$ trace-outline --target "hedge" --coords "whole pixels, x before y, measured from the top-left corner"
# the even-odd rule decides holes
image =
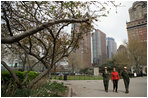
[[[7,84],[8,83],[12,80],[14,80],[11,75],[9,71],[2,71],[1,74],[2,83]],[[21,82],[25,79],[26,71],[23,72],[19,71],[14,71],[16,75],[19,79]],[[35,78],[35,77],[39,75],[40,74],[34,71],[30,71],[28,75],[28,81],[27,79],[28,82]]]

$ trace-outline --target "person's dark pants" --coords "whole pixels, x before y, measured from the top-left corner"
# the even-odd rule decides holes
[[[109,80],[103,80],[105,91],[108,92],[108,90]]]
[[[126,92],[127,94],[129,91],[129,86],[130,80],[128,79],[123,79],[124,81]]]
[[[118,85],[118,80],[113,80],[113,91],[114,89],[117,93]]]

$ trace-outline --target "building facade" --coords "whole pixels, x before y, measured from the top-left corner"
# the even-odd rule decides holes
[[[135,2],[134,2],[132,6],[129,10],[130,21],[134,21],[140,19],[144,19],[142,18],[147,17],[147,1],[137,1]]]
[[[114,39],[114,38],[109,37],[107,38],[106,39],[106,46],[107,50],[106,48],[107,52],[107,57],[108,59],[112,58],[113,55],[116,54],[117,50],[117,45]]]
[[[91,67],[92,63],[91,65],[91,33],[90,32],[85,34],[84,34],[82,39],[80,40],[79,44],[79,48],[74,51],[73,53],[75,53],[77,57],[79,57],[81,62],[79,63],[81,64],[80,69],[83,68]],[[79,29],[80,24],[73,24],[72,27],[72,33],[74,30],[75,33],[79,33],[80,32]]]
[[[98,29],[97,28],[93,34],[92,32],[92,43],[93,57],[93,61],[94,67],[96,65],[100,65],[106,62],[106,34],[100,30]]]
[[[128,37],[128,41],[129,41],[133,38],[140,39],[142,41],[147,42],[147,1],[138,1],[134,2],[132,6],[129,10],[130,22],[128,22],[126,23],[127,27]]]
[[[129,44],[132,39],[137,39],[141,41],[143,43],[139,44],[143,46],[144,44],[147,44],[147,1],[137,1],[135,2],[134,2],[132,6],[129,10],[130,22],[128,22],[126,23],[127,27],[128,38]],[[145,73],[146,73],[145,70],[147,70],[147,62],[143,62],[143,64],[140,64],[141,69],[142,67],[142,72]],[[134,67],[136,68],[134,65],[133,67],[132,65],[131,69],[133,73],[133,69]],[[146,60],[147,58],[148,57],[143,56],[144,57],[145,57]],[[147,53],[147,50],[144,52]],[[147,45],[144,46],[146,48],[145,46]]]

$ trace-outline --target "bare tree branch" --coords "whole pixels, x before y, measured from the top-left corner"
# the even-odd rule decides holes
[[[43,24],[39,26],[29,30],[25,32],[18,35],[14,35],[13,37],[2,38],[1,41],[2,44],[11,44],[15,42],[17,42],[23,39],[24,38],[34,34],[46,28],[47,27],[49,27],[56,24],[63,23],[70,23],[68,22],[73,23],[77,23],[86,22],[90,20],[88,19],[61,19],[57,20],[53,20]]]

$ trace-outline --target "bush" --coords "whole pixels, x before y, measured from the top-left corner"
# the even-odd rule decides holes
[[[63,83],[51,82],[53,83],[49,82],[48,82],[42,85],[43,86],[38,86],[37,88],[27,89],[29,88],[19,89],[16,84],[16,82],[15,84],[11,75],[8,71],[3,71],[5,72],[1,72],[2,77],[1,77],[3,81],[1,88],[1,96],[4,97],[30,97],[28,96],[37,97],[59,97],[64,95],[67,88]],[[34,78],[38,75],[39,75],[39,74],[33,71],[30,71],[28,75],[28,81],[32,80]],[[16,74],[21,81],[25,78],[25,74],[26,72],[15,71]],[[7,81],[7,85],[6,83]]]
[[[25,72],[17,71],[15,71],[16,76],[18,77],[21,82],[24,80],[25,76]],[[11,75],[10,72],[9,74]]]
[[[15,84],[12,84],[8,85],[10,86],[2,85],[1,90],[1,97],[29,97],[31,90],[31,89],[26,88],[24,89],[20,89],[15,86],[13,85]]]
[[[40,74],[34,71],[30,71],[28,75],[28,80],[31,80],[35,78],[35,77],[39,75]]]
[[[31,97],[60,97],[61,96],[62,97],[65,93],[67,87],[63,85],[65,84],[61,83],[58,83],[54,81],[54,82],[47,83],[43,85],[43,86],[33,90],[32,95],[31,93]]]
[[[4,84],[8,84],[8,82],[12,80],[12,77],[8,71],[5,71],[1,72],[2,85],[4,82]]]
[[[25,89],[16,89],[14,96],[15,97],[29,97],[31,91],[32,90],[27,88]]]
[[[2,83],[6,84],[10,84],[8,83],[13,80],[13,79],[9,71],[2,71],[1,74]],[[16,76],[18,77],[21,82],[23,81],[25,77],[26,71],[23,72],[19,71],[15,71]],[[28,80],[26,81],[31,81],[33,79],[40,74],[33,71],[30,71],[28,75]]]

